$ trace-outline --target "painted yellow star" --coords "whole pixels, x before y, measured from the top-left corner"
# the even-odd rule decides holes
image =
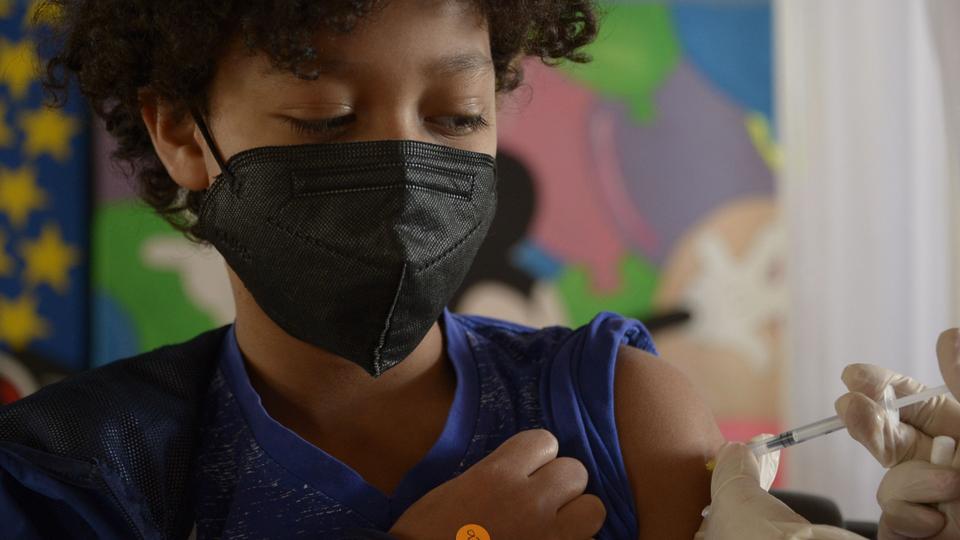
[[[26,166],[16,170],[0,169],[0,214],[5,213],[13,225],[17,227],[22,227],[26,224],[30,213],[45,206],[47,201],[46,193],[36,184],[36,173],[31,167]]]
[[[49,223],[44,226],[38,239],[34,241],[24,241],[21,245],[21,253],[25,266],[23,276],[28,285],[33,286],[45,283],[61,294],[65,294],[69,287],[69,270],[76,265],[80,257],[78,250],[64,242],[59,227],[53,223]]]
[[[0,43],[0,83],[8,85],[11,95],[16,99],[22,99],[26,94],[32,82],[37,79],[39,72],[40,60],[37,53],[35,44],[31,41],[27,40],[15,43],[2,39]]]
[[[14,266],[14,260],[9,255],[9,253],[6,248],[7,238],[3,231],[0,231],[0,276],[9,276],[13,274]]]
[[[62,19],[62,7],[58,4],[52,4],[47,0],[32,0],[25,17],[24,24],[31,26],[37,24],[41,24],[51,26],[56,26]]]
[[[14,0],[0,0],[0,18],[5,18],[9,17],[14,6]]]
[[[37,110],[25,112],[21,115],[19,123],[25,135],[23,150],[28,158],[34,158],[43,153],[47,153],[59,161],[67,159],[70,154],[70,139],[79,131],[79,121],[65,114],[61,110],[47,107],[43,107]]]
[[[37,301],[28,293],[15,300],[8,300],[0,295],[0,342],[5,342],[16,351],[21,351],[34,340],[46,337],[49,333],[48,323],[40,317],[37,311]]]

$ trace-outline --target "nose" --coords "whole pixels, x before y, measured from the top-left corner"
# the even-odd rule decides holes
[[[414,104],[406,104],[385,99],[385,102],[366,111],[358,112],[357,123],[354,140],[359,141],[388,140],[412,140],[426,142],[433,142],[430,134],[424,127],[418,107]]]

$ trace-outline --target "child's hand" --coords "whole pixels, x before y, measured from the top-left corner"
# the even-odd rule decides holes
[[[400,540],[452,540],[462,527],[469,524],[481,525],[493,540],[508,540],[529,538],[587,540],[599,531],[607,514],[600,498],[584,493],[588,478],[587,471],[579,461],[565,457],[557,458],[558,442],[549,431],[539,429],[521,432],[510,438],[488,456],[457,477],[437,487],[411,506],[397,521],[389,533]]]

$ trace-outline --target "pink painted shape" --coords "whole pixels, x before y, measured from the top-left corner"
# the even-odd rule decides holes
[[[505,106],[498,117],[499,146],[516,156],[530,169],[537,193],[537,205],[529,233],[538,244],[553,256],[567,264],[585,265],[590,271],[594,287],[600,292],[618,291],[620,279],[618,264],[625,250],[624,242],[595,182],[599,173],[590,154],[590,146],[585,139],[589,136],[590,117],[596,106],[595,97],[589,90],[565,78],[555,70],[537,61],[526,64],[526,83]]]
[[[778,434],[783,428],[778,422],[767,420],[717,420],[721,433],[727,441],[745,442],[760,434]],[[786,485],[787,481],[785,477],[786,463],[787,462],[789,449],[781,452],[780,464],[777,475],[772,486],[774,488],[782,488]]]

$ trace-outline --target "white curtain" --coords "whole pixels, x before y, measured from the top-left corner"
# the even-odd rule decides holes
[[[948,137],[948,153],[951,181],[950,199],[954,203],[952,228],[954,251],[954,267],[957,271],[954,275],[955,289],[954,304],[955,308],[953,326],[960,325],[960,207],[960,149],[960,0],[927,0],[929,4],[929,22],[938,58],[944,98]]]
[[[788,423],[796,425],[833,414],[832,402],[844,391],[839,376],[846,363],[869,362],[884,365],[931,383],[940,381],[933,348],[939,331],[955,323],[960,300],[955,281],[957,263],[956,191],[951,162],[960,146],[948,142],[940,70],[925,1],[910,0],[776,0],[779,135],[786,160],[780,184],[788,242],[791,295],[789,351],[791,371],[785,391]],[[879,514],[874,494],[883,470],[846,434],[835,434],[793,449],[786,457],[789,487],[832,497],[848,519],[876,519]]]

